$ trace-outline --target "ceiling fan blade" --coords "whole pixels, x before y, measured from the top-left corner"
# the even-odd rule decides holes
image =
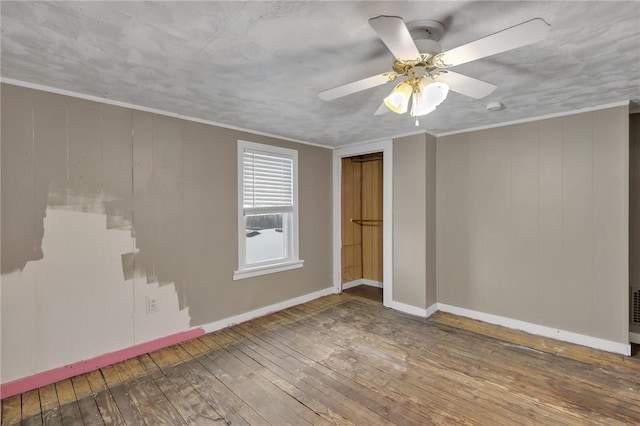
[[[437,81],[442,82],[447,84],[451,90],[460,94],[471,97],[475,99],[480,99],[492,93],[496,89],[495,85],[460,74],[448,71],[442,74],[441,74],[434,79]]]
[[[327,101],[348,95],[371,88],[387,83],[393,79],[388,73],[383,73],[360,80],[318,93],[320,98],[321,99]]]
[[[390,111],[388,107],[386,106],[384,102],[383,102],[373,115],[377,115],[376,116],[382,115]]]
[[[369,19],[369,24],[376,32],[380,38],[397,59],[408,60],[414,60],[419,58],[420,54],[402,18],[395,16],[383,16]]]
[[[443,53],[442,57],[442,61],[449,66],[455,66],[510,50],[538,42],[546,38],[549,31],[550,25],[540,18],[536,18],[504,30],[450,50]]]

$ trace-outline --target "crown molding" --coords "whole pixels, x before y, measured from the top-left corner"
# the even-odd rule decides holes
[[[523,119],[515,120],[470,128],[440,133],[434,136],[441,137],[464,133],[489,129],[530,122],[572,115],[623,106],[629,106],[631,101],[627,100],[619,102],[584,108],[576,110],[562,112],[532,117]]]
[[[262,136],[269,137],[291,142],[333,150],[335,147],[311,142],[279,135],[226,124],[191,116],[184,115],[169,111],[152,108],[107,98],[100,97],[38,84],[4,77],[0,77],[0,82],[16,86],[58,94],[81,99],[132,109],[185,120],[252,134]]]

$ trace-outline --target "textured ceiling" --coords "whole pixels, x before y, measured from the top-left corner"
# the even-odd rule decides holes
[[[394,58],[367,23],[369,18],[383,14],[402,16],[406,22],[431,18],[445,23],[446,31],[439,43],[446,50],[539,16],[552,25],[548,38],[537,44],[455,67],[454,71],[498,85],[498,89],[485,99],[475,100],[453,93],[436,111],[420,120],[421,127],[432,135],[629,100],[640,100],[640,2],[627,2],[203,2],[1,2],[2,53],[1,77],[106,98],[304,141],[334,146],[416,132],[413,121],[408,115],[373,115],[393,83],[329,102],[318,99],[317,92],[389,70]],[[488,112],[485,107],[489,101],[501,101],[507,108],[497,112]]]

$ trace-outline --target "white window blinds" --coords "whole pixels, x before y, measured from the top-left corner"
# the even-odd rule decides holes
[[[293,210],[293,159],[289,156],[262,152],[245,148],[243,155],[243,205],[245,214],[273,213],[278,212],[288,212]]]

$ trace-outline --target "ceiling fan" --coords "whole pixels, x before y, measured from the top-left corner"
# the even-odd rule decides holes
[[[440,46],[437,42],[444,31],[444,26],[436,21],[418,21],[407,26],[401,17],[383,15],[369,19],[369,24],[396,58],[391,71],[373,76],[321,92],[318,96],[323,100],[328,101],[381,85],[405,77],[384,100],[374,115],[379,115],[391,111],[400,114],[407,112],[410,100],[413,100],[410,113],[412,117],[423,116],[433,111],[447,96],[449,89],[460,94],[477,99],[482,98],[490,94],[496,89],[495,85],[450,71],[451,67],[535,43],[542,40],[547,36],[550,26],[542,18],[535,18],[493,34],[442,53]],[[421,46],[422,51],[418,49],[416,42]]]

